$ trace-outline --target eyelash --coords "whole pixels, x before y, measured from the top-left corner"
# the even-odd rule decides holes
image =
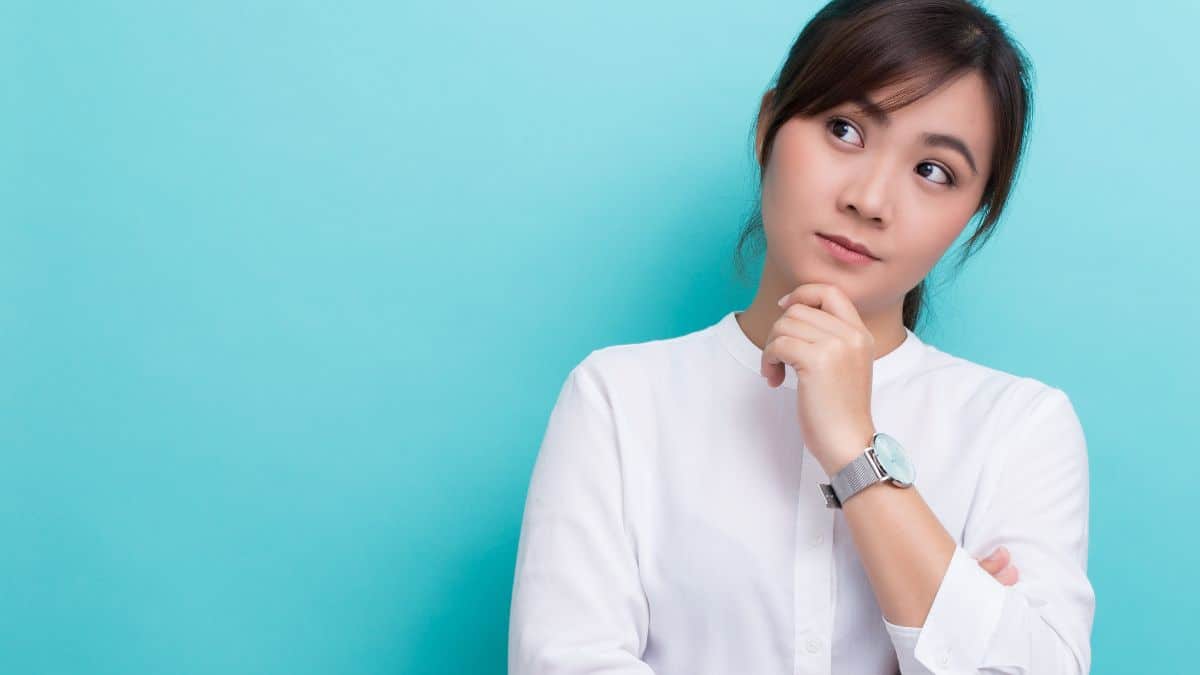
[[[937,185],[941,185],[947,188],[953,188],[957,186],[957,181],[952,171],[947,167],[939,163],[931,162],[922,162],[922,164],[930,164],[939,168],[945,172],[948,177],[948,182],[944,183],[937,183],[933,181],[928,181]],[[840,116],[832,116],[826,122],[826,129],[832,131],[833,125],[839,122],[843,122],[848,126],[855,127],[850,121]]]

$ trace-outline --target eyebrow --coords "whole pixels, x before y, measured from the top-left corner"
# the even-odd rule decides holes
[[[974,174],[978,173],[973,156],[964,142],[956,136],[945,134],[929,132],[924,132],[921,137],[924,145],[932,147],[942,147],[957,151],[964,157]],[[891,120],[890,116],[868,97],[860,95],[852,98],[853,102],[857,103],[865,112],[871,118],[882,126],[888,126]]]

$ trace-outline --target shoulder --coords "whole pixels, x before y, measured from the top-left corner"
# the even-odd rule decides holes
[[[918,392],[925,392],[929,402],[948,407],[953,419],[970,420],[979,433],[991,439],[986,445],[993,451],[992,461],[1009,462],[1016,458],[1025,465],[1038,467],[1052,462],[1078,470],[1081,464],[1086,466],[1087,440],[1073,401],[1064,389],[1044,380],[976,362],[929,346],[927,350],[925,367],[919,369],[917,377],[929,378],[924,387],[917,386]]]
[[[708,339],[711,326],[675,336],[642,341],[614,344],[593,349],[572,368],[570,376],[587,385],[609,392],[615,389],[638,388],[652,383],[669,381],[673,374],[697,371],[698,362],[711,356],[714,341]]]
[[[704,339],[705,329],[673,337],[608,345],[591,350],[570,369],[563,382],[551,415],[571,419],[577,416],[588,423],[618,430],[618,436],[639,435],[652,428],[657,416],[667,412],[682,399],[697,380],[698,374],[709,369],[697,361],[713,341]]]
[[[949,353],[926,343],[921,365],[907,384],[924,384],[940,394],[939,399],[946,402],[975,407],[984,407],[996,415],[1013,420],[1019,420],[1038,410],[1072,405],[1068,396],[1063,389],[1041,379],[992,366]]]

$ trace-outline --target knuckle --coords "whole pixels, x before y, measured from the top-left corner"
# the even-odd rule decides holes
[[[837,356],[837,351],[836,347],[830,346],[826,346],[817,350],[814,356],[815,366],[823,368],[831,365],[836,362]]]

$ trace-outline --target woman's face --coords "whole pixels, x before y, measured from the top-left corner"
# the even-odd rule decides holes
[[[867,114],[859,103],[847,102],[813,117],[793,117],[779,128],[762,182],[762,215],[767,244],[765,273],[778,277],[769,281],[786,291],[804,282],[835,283],[854,301],[861,314],[882,313],[899,305],[907,292],[918,284],[955,240],[979,206],[991,163],[993,122],[983,79],[973,70],[888,116],[886,123]],[[841,236],[866,246],[876,259],[861,264],[839,260],[818,234]],[[878,101],[895,90],[890,88],[870,94],[871,101]],[[926,134],[941,135],[940,142],[927,143]],[[960,141],[970,159],[953,147]],[[759,149],[764,129],[759,129]]]

